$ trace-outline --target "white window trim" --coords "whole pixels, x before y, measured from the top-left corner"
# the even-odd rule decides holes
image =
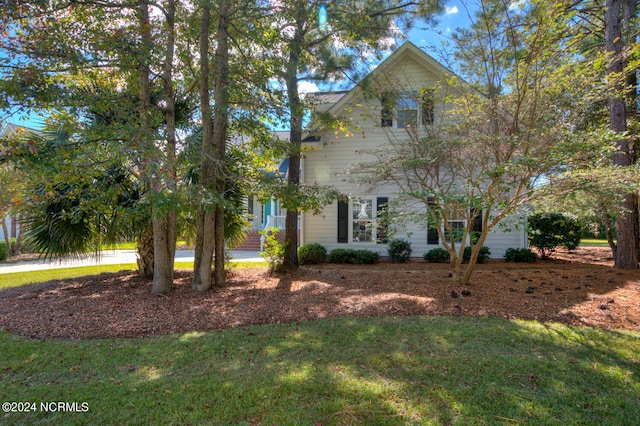
[[[376,201],[376,197],[370,196],[352,196],[349,201],[349,226],[348,230],[349,234],[349,243],[363,245],[376,245],[377,237],[377,226],[376,207],[377,209]],[[371,216],[370,220],[372,229],[371,232],[371,241],[362,241],[354,240],[354,234],[353,230],[354,224],[354,206],[356,200],[362,200],[371,203]]]

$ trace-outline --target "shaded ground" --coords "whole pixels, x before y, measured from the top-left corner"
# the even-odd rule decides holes
[[[640,272],[613,269],[608,248],[581,248],[575,254],[558,253],[554,259],[530,264],[495,262],[479,265],[469,286],[462,288],[452,286],[446,265],[417,262],[399,265],[384,263],[364,266],[327,264],[302,268],[295,273],[271,277],[262,269],[235,269],[230,272],[227,287],[199,294],[190,290],[191,272],[180,271],[176,274],[175,289],[168,297],[150,294],[151,282],[128,272],[62,280],[0,291],[0,327],[11,332],[36,338],[65,338],[72,339],[147,336],[194,330],[207,330],[255,324],[286,322],[338,316],[421,315],[448,315],[493,316],[590,325],[599,327],[640,330]]]

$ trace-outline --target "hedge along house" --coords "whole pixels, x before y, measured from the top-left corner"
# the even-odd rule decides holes
[[[328,251],[338,248],[368,249],[387,256],[389,237],[405,239],[410,242],[415,257],[443,245],[435,226],[440,226],[446,238],[458,239],[458,231],[468,225],[475,231],[481,230],[484,216],[482,211],[449,214],[446,223],[430,224],[424,211],[426,207],[413,203],[402,204],[399,187],[388,183],[379,186],[372,182],[366,186],[355,182],[359,163],[373,160],[368,152],[383,149],[394,141],[408,138],[408,130],[428,133],[429,128],[436,122],[444,119],[450,106],[446,101],[437,101],[456,94],[447,83],[453,73],[410,42],[406,42],[349,92],[324,93],[316,94],[314,100],[316,111],[339,119],[342,123],[341,130],[335,131],[318,125],[303,144],[302,181],[308,184],[332,185],[344,195],[343,199],[325,207],[321,215],[303,214],[300,222],[300,244],[318,243],[326,247]],[[484,244],[490,249],[492,258],[503,258],[507,248],[521,248],[527,246],[526,232],[513,225],[521,219],[514,217],[508,217],[502,221],[512,226],[495,228],[488,234]],[[397,226],[394,235],[388,225],[391,220],[410,214],[414,219]],[[414,220],[422,214],[425,221]]]

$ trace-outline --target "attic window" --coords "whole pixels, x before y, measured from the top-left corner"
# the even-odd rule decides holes
[[[406,128],[415,127],[419,124],[426,125],[430,125],[434,123],[435,113],[435,93],[433,89],[429,88],[424,88],[418,92],[416,91],[386,92],[381,95],[381,127],[395,127],[399,129]]]
[[[402,128],[413,127],[417,124],[418,116],[418,104],[415,91],[405,91],[400,94],[398,101],[397,124],[397,128]]]

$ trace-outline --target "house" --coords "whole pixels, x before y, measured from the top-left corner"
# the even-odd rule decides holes
[[[278,228],[280,231],[277,237],[280,240],[284,240],[286,212],[281,203],[277,198],[273,198],[266,200],[262,200],[256,195],[246,197],[245,204],[245,210],[250,226],[246,233],[246,237],[239,247],[234,247],[235,250],[261,250],[264,239],[259,232],[269,228]],[[275,170],[267,173],[273,175],[277,175],[282,178],[286,178],[288,173],[289,159],[283,159]],[[288,140],[290,133],[287,131],[274,131],[272,134],[273,137],[284,141]],[[299,231],[300,221],[296,225]]]
[[[406,42],[349,92],[318,94],[314,100],[318,111],[335,116],[345,117],[351,131],[343,132],[325,131],[311,132],[303,144],[304,153],[301,164],[303,183],[333,186],[349,198],[326,206],[320,216],[305,212],[300,219],[300,244],[319,243],[329,251],[338,248],[368,249],[384,256],[388,254],[385,231],[380,225],[380,219],[389,202],[398,197],[398,188],[389,185],[371,190],[358,186],[345,177],[344,171],[351,165],[364,159],[362,152],[372,148],[381,147],[389,143],[389,137],[398,138],[406,137],[406,126],[427,126],[445,112],[441,104],[435,105],[433,98],[437,91],[444,90],[446,80],[452,75],[450,71],[412,43]],[[407,240],[412,244],[413,256],[419,256],[435,247],[441,247],[437,232],[428,229],[427,224],[411,224],[393,236]],[[508,231],[497,228],[489,234],[484,245],[490,248],[492,258],[503,258],[507,249],[527,247],[527,237],[524,231]],[[395,96],[391,99],[379,86],[385,82],[396,85]],[[368,91],[376,79],[377,96],[373,96]],[[403,95],[419,93],[418,99]],[[405,88],[398,92],[397,84]]]

